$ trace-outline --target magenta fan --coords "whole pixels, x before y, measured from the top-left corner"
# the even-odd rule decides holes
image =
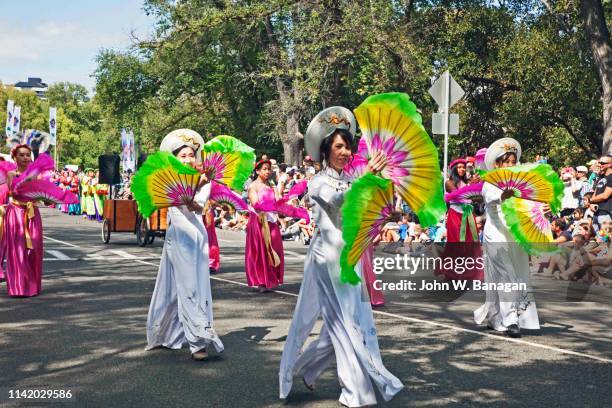
[[[447,203],[460,204],[467,204],[471,203],[475,199],[482,198],[482,189],[485,182],[479,182],[462,187],[452,192],[445,194],[444,198]]]
[[[49,174],[48,171],[55,169],[55,164],[52,158],[47,154],[40,154],[37,159],[32,162],[24,173],[14,179],[12,185],[12,190],[16,190],[19,186],[21,184],[28,181],[33,180],[44,174]]]
[[[14,198],[19,201],[43,201],[58,204],[77,204],[79,201],[78,197],[73,193],[68,190],[63,190],[48,180],[37,179],[28,181],[22,183],[14,190],[13,195]]]
[[[16,167],[16,164],[11,162],[4,161],[0,161],[0,185],[8,183],[7,182],[8,173],[12,171],[15,171]]]
[[[290,194],[276,201],[273,190],[266,189],[260,193],[259,200],[253,207],[256,211],[272,212],[291,217],[304,219],[308,224],[310,221],[309,212],[304,208],[294,206],[286,202],[291,198],[285,198]]]
[[[211,181],[211,190],[209,198],[210,200],[214,201],[220,205],[227,205],[233,208],[237,211],[248,211],[248,206],[241,196],[232,190],[226,185]]]

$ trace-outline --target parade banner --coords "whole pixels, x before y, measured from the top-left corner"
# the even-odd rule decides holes
[[[49,110],[49,122],[50,144],[52,145],[56,145],[57,126],[56,119],[56,111],[57,111],[56,107],[50,107]]]
[[[5,134],[8,139],[12,135],[13,119],[14,101],[9,99],[7,102],[7,116],[5,128]]]
[[[14,109],[13,114],[13,118],[12,135],[16,135],[19,133],[20,129],[20,117],[21,107],[19,106],[15,106]]]
[[[134,172],[136,168],[136,158],[135,137],[133,131],[134,130],[130,130],[128,134],[129,138],[129,147],[128,164],[128,168]]]
[[[135,155],[134,136],[133,131],[130,130],[129,132],[122,128],[121,135],[121,160],[122,166],[124,171],[131,170],[133,173],[135,170]]]

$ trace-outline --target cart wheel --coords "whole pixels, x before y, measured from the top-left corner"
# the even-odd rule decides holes
[[[108,244],[110,240],[111,233],[110,222],[107,218],[103,220],[102,229],[102,239],[105,244]]]
[[[137,226],[136,236],[138,245],[142,247],[146,246],[149,242],[149,231],[148,224],[147,220],[141,217],[140,216]]]

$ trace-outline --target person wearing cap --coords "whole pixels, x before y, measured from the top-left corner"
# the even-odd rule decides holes
[[[576,193],[578,201],[578,205],[581,206],[583,205],[583,197],[587,192],[592,191],[592,187],[589,183],[587,178],[588,170],[586,166],[576,166],[576,178],[575,180],[577,192]]]
[[[28,145],[22,144],[14,147],[11,151],[11,155],[17,167],[7,173],[6,183],[8,194],[8,203],[0,208],[0,265],[4,257],[6,261],[5,276],[9,297],[28,297],[40,295],[42,284],[43,254],[43,228],[40,213],[35,203],[31,202],[21,202],[11,197],[10,187],[14,178],[24,173],[32,163],[32,150]]]
[[[478,237],[478,230],[475,219],[474,206],[470,203],[459,204],[451,203],[448,209],[446,219],[447,239],[441,259],[450,259],[464,258],[479,259],[482,255],[482,251]],[[450,177],[445,184],[446,193],[465,187],[468,183],[480,181],[477,176],[468,181],[466,169],[467,160],[459,158],[452,161],[449,166]],[[449,267],[450,263],[444,262],[436,269],[435,273],[443,276],[449,280],[483,280],[484,270],[475,262],[472,268],[464,268],[461,273],[456,272],[455,268]]]
[[[258,209],[261,204],[276,201],[280,196],[277,190],[270,184],[271,171],[271,161],[266,159],[261,159],[256,163],[252,177],[253,181],[249,186],[247,192],[250,204],[256,212],[256,216],[250,215],[246,230],[245,269],[248,286],[257,287],[261,293],[267,292],[277,287],[283,283],[284,273],[284,251],[281,232],[278,223],[278,216],[275,212]]]
[[[201,183],[192,201],[180,206],[168,208],[168,224],[158,274],[147,317],[147,351],[161,346],[172,349],[181,349],[184,343],[188,344],[193,360],[205,360],[208,356],[208,349],[212,345],[217,352],[222,352],[224,347],[213,327],[213,308],[209,271],[209,251],[207,234],[203,221],[202,212],[210,194],[210,184],[203,174]],[[197,132],[187,129],[181,129],[170,132],[162,141],[159,150],[171,153],[184,164],[195,167],[200,160],[204,140]]]
[[[590,202],[597,205],[597,210],[595,213],[594,223],[598,230],[603,223],[611,220],[612,214],[612,155],[604,155],[599,160],[599,178],[595,186]]]
[[[595,182],[598,177],[600,168],[598,160],[591,160],[586,164],[590,171],[591,172],[589,176],[588,181],[591,186],[594,186]]]
[[[340,403],[350,407],[376,405],[376,397],[373,382],[385,400],[389,400],[403,388],[402,383],[385,368],[382,361],[370,301],[362,296],[362,284],[353,285],[340,282],[340,256],[344,243],[342,238],[341,209],[345,194],[350,185],[350,180],[343,169],[352,160],[353,138],[356,128],[355,118],[347,108],[331,107],[319,113],[311,122],[305,136],[306,151],[314,160],[323,164],[321,172],[314,176],[307,187],[310,201],[314,203],[313,214],[317,228],[310,244],[305,262],[303,280],[294,314],[282,355],[279,374],[280,398],[287,398],[292,388],[294,376],[301,376],[304,384],[309,390],[314,390],[317,379],[335,358],[341,390]],[[380,172],[387,163],[384,153],[377,153],[371,160],[367,170],[376,173]],[[324,320],[319,336],[302,351],[306,341],[320,315]],[[358,264],[355,271],[363,276],[362,266]]]
[[[491,284],[512,283],[524,283],[528,286],[527,290],[506,292],[493,289],[486,291],[486,302],[474,312],[474,318],[477,325],[487,321],[490,329],[507,333],[511,337],[521,337],[521,328],[534,330],[540,328],[536,305],[529,287],[529,259],[527,254],[513,238],[505,222],[502,212],[502,205],[503,201],[513,196],[513,190],[502,190],[491,183],[484,183],[482,193],[485,203],[486,221],[483,232],[483,241],[485,272],[484,281]],[[486,170],[516,166],[521,156],[521,145],[513,138],[502,138],[493,143],[487,150],[484,163]]]

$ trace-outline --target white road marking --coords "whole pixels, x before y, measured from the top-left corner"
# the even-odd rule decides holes
[[[121,250],[109,250],[109,252],[113,253],[125,259],[139,259],[138,257],[125,251]]]
[[[48,240],[60,243],[68,246],[74,248],[79,248],[79,246],[63,241],[55,239],[45,235],[43,235],[43,238]]]
[[[388,317],[392,317],[401,320],[420,323],[427,325],[444,328],[461,332],[473,334],[482,336],[498,340],[525,345],[557,352],[563,354],[586,358],[607,363],[612,363],[612,359],[604,358],[557,347],[550,346],[543,344],[531,342],[524,340],[502,336],[486,332],[478,331],[448,324],[414,318],[376,310],[372,310],[374,314]],[[210,276],[210,279],[233,284],[241,286],[248,287],[249,284],[215,276]],[[134,261],[143,264],[157,267],[160,265],[139,259],[131,259]],[[294,297],[299,296],[296,294],[280,290],[272,290],[274,292]]]
[[[75,260],[78,258],[72,258],[68,256],[62,252],[57,250],[45,250],[45,252],[55,257],[54,259],[57,260]]]

